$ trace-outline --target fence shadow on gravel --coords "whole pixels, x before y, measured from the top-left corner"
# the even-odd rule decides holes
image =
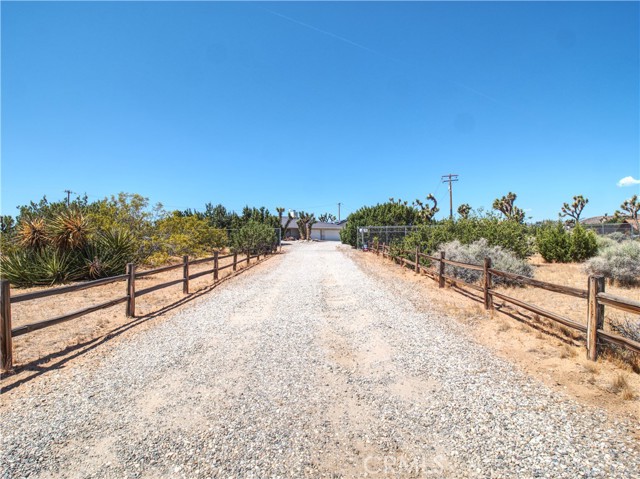
[[[436,281],[441,289],[448,284],[470,299],[483,303],[486,310],[493,311],[497,309],[502,313],[506,313],[503,309],[507,306],[515,312],[522,315],[521,310],[525,310],[559,325],[584,335],[586,339],[587,358],[595,362],[604,344],[622,348],[640,354],[640,343],[614,333],[604,330],[605,307],[610,307],[634,314],[640,314],[640,302],[605,293],[605,282],[602,276],[589,276],[587,289],[583,289],[548,283],[523,276],[494,269],[490,258],[485,258],[483,265],[472,264],[446,259],[445,254],[442,250],[437,257],[425,254],[417,248],[412,252],[388,245],[376,243],[369,251],[384,258],[388,258],[404,267],[409,267],[417,274],[426,276]],[[512,297],[496,290],[492,282],[495,277],[503,278],[519,285],[525,285],[587,301],[587,315],[583,324],[543,308]],[[445,265],[477,271],[481,274],[480,284],[469,283],[461,279],[446,274]],[[497,299],[503,303],[497,308],[494,304]]]
[[[273,250],[264,251],[255,255],[246,255],[240,259],[237,254],[219,256],[217,252],[213,257],[190,261],[186,255],[180,264],[157,268],[153,270],[136,272],[135,265],[129,264],[127,268],[127,274],[109,278],[18,295],[11,297],[9,283],[5,280],[1,281],[0,310],[0,349],[3,374],[2,392],[8,391],[48,371],[61,368],[65,363],[94,349],[99,345],[133,328],[149,321],[206,294],[229,280],[261,263],[260,256],[263,261],[278,250],[274,245]],[[49,354],[14,369],[12,349],[12,341],[13,337],[77,318],[121,303],[126,303],[126,315],[132,320],[100,336]],[[41,321],[16,328],[11,328],[11,303],[52,296],[68,292],[91,288],[123,280],[127,281],[125,296],[60,317]],[[141,316],[135,316],[135,297],[177,284],[182,284],[185,297]],[[182,269],[182,278],[170,281],[139,291],[135,291],[135,279],[175,269]],[[213,275],[213,283],[192,292],[189,289],[189,281],[208,274]],[[193,274],[189,274],[189,265],[213,262],[213,268]],[[27,370],[35,372],[27,377],[18,379],[13,383],[7,380],[14,373]],[[219,271],[233,267],[232,273],[219,279]],[[233,257],[232,262],[224,266],[219,266],[219,260]],[[64,358],[56,363],[41,367],[40,363],[47,363],[60,357]],[[241,262],[245,267],[236,269]],[[250,263],[253,258],[256,262]]]

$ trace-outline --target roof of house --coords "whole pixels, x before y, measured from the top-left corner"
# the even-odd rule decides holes
[[[607,220],[611,218],[608,216],[596,216],[594,217],[586,218],[580,221],[582,224],[589,225],[598,225]]]

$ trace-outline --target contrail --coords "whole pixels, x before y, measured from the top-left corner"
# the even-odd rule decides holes
[[[296,19],[268,9],[260,6],[256,7],[271,14],[296,24],[312,30],[348,44],[363,50],[385,58],[399,64],[409,67],[411,66],[402,61],[394,58],[349,39],[306,23]],[[496,103],[500,103],[498,100],[482,92],[459,82],[454,82],[455,85],[472,93],[490,100]]]
[[[341,36],[295,19],[263,7],[257,7],[275,16],[277,16],[291,22],[315,31],[366,51],[384,57],[393,61],[401,63],[399,60],[388,56],[380,52]]]

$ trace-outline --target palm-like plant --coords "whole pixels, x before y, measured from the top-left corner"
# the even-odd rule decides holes
[[[48,245],[50,240],[49,239],[45,222],[42,218],[25,218],[19,223],[17,240],[20,246],[32,250],[38,250],[42,249]]]
[[[86,217],[78,210],[68,210],[57,215],[49,224],[49,236],[52,243],[55,247],[63,251],[77,250],[82,248],[88,243],[92,230]]]

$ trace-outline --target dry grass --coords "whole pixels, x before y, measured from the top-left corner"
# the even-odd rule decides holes
[[[576,357],[577,355],[576,349],[565,344],[562,346],[560,358],[564,358],[562,359]]]
[[[596,362],[588,361],[584,363],[583,362],[582,366],[586,372],[595,375],[599,374],[600,370],[599,366]]]
[[[622,373],[618,373],[611,382],[611,386],[612,392],[619,394],[622,398],[622,399],[627,401],[635,399],[636,396],[634,391],[628,382],[626,375]]]

